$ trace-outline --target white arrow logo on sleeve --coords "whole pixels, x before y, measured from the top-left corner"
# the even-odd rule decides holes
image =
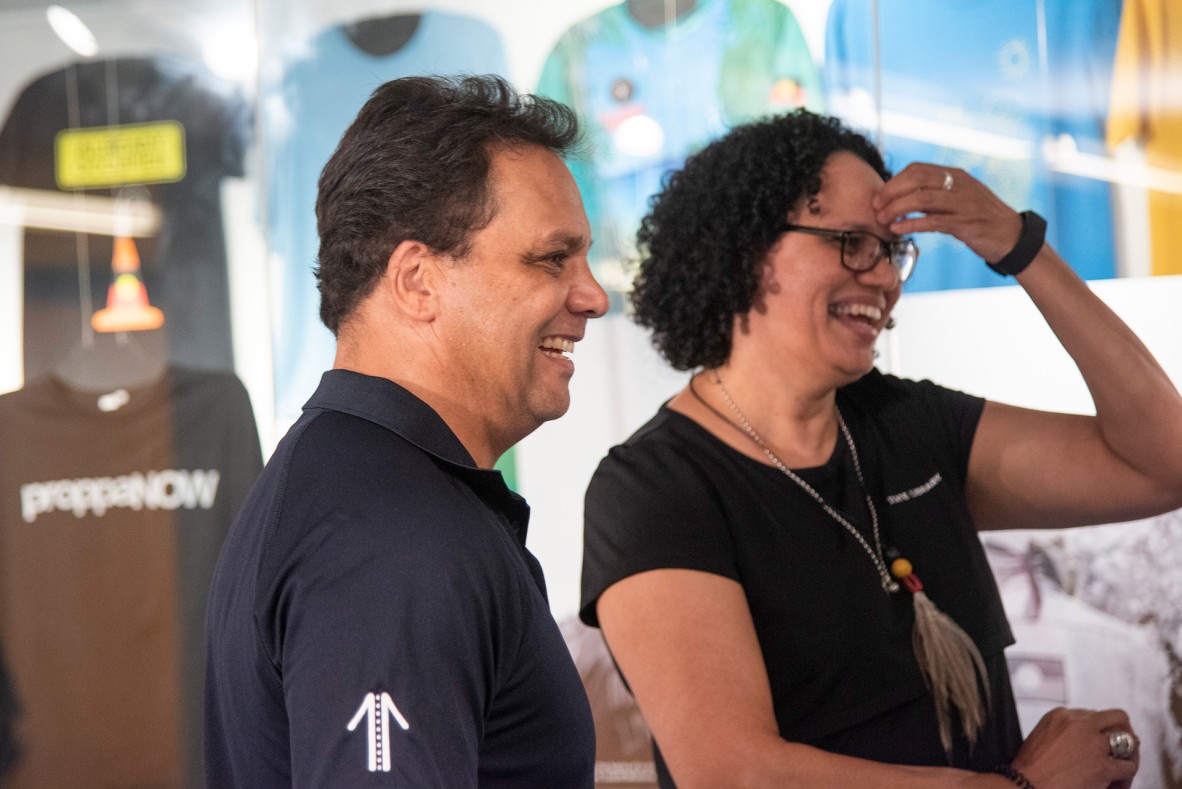
[[[400,712],[389,695],[385,692],[378,694],[370,691],[365,697],[357,711],[347,727],[348,732],[354,731],[364,717],[369,727],[368,750],[368,768],[370,772],[382,771],[387,772],[391,770],[389,728],[386,724],[387,715],[394,719],[404,730],[409,730],[409,724]]]

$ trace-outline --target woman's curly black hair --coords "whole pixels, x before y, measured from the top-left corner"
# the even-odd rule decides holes
[[[721,366],[730,356],[734,318],[751,310],[761,283],[765,258],[782,232],[783,222],[802,199],[817,195],[821,187],[820,173],[829,156],[838,151],[848,151],[862,158],[885,179],[891,177],[878,151],[863,135],[856,133],[835,118],[800,110],[737,127],[686,160],[682,169],[673,173],[660,194],[655,197],[638,233],[640,267],[631,297],[634,321],[652,331],[653,345],[676,370]]]

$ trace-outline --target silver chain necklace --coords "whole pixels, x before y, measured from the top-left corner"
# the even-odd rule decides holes
[[[855,444],[840,412],[834,405],[838,426],[848,446],[857,478],[871,516],[874,544],[873,548],[847,518],[825,501],[816,490],[781,461],[761,438],[738,407],[725,386],[717,370],[712,370],[714,379],[730,409],[734,414],[745,432],[779,471],[783,473],[820,504],[823,509],[852,535],[867,553],[879,574],[882,587],[887,593],[894,593],[901,588],[891,576],[886,565],[881,546],[877,510],[865,485]]]

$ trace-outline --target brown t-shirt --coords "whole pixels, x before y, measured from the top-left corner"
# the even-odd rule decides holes
[[[179,787],[201,785],[200,758],[204,601],[217,552],[235,511],[261,467],[258,438],[245,390],[233,375],[169,370],[156,385],[100,395],[78,393],[47,377],[0,398],[0,641],[20,706],[15,729],[20,755],[6,787],[91,786]]]

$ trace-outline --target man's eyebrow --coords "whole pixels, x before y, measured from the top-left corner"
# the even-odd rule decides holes
[[[532,246],[534,249],[560,247],[567,251],[572,251],[590,246],[590,240],[582,234],[574,234],[564,231],[556,231],[536,240]]]

